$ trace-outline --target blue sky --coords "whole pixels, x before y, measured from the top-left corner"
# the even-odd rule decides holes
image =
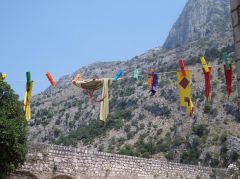
[[[148,50],[163,44],[173,24],[177,19],[187,1],[188,0],[176,0],[172,1],[166,0],[43,0],[39,1],[35,0],[0,0],[0,71],[8,74],[7,82],[10,83],[15,92],[22,98],[25,90],[25,72],[30,71],[35,84],[33,92],[35,94],[39,93],[49,86],[49,82],[45,79],[45,72],[50,71],[55,79],[67,74],[71,74],[79,68],[97,61],[127,60]]]

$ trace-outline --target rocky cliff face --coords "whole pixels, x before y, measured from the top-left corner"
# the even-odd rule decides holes
[[[34,142],[54,143],[60,145],[68,145],[81,147],[96,151],[102,151],[143,157],[168,160],[191,164],[201,164],[206,166],[219,167],[225,166],[236,159],[238,155],[229,145],[235,136],[234,140],[240,136],[239,125],[239,112],[236,106],[236,79],[234,75],[233,94],[228,100],[225,94],[225,83],[222,65],[222,53],[227,51],[230,56],[234,53],[232,34],[226,26],[230,23],[227,1],[189,0],[181,16],[173,28],[170,37],[174,30],[176,34],[183,34],[187,37],[181,40],[185,43],[179,47],[169,50],[162,48],[152,49],[127,61],[97,63],[81,68],[71,75],[66,75],[58,81],[55,88],[50,87],[40,94],[33,97],[32,110],[33,118],[29,124],[29,141]],[[83,78],[90,78],[94,76],[105,77],[112,77],[120,68],[124,70],[123,80],[114,82],[110,89],[110,114],[106,126],[99,122],[99,103],[92,103],[81,90],[71,84],[72,78],[79,72]],[[180,111],[178,99],[178,94],[175,71],[179,68],[177,61],[179,57],[184,58],[186,66],[192,70],[192,96],[195,107],[195,114],[191,117]],[[201,68],[199,57],[199,52],[205,52],[206,59],[213,67],[211,100],[207,102],[204,98],[204,79]],[[147,66],[154,66],[155,70],[160,73],[158,89],[155,96],[151,98],[147,85]],[[176,26],[181,21],[188,24],[191,22],[192,27],[198,27],[207,22],[207,26],[203,30],[204,34],[208,30],[219,29],[213,32],[209,31],[209,39],[203,39],[196,35],[195,31],[184,31]],[[137,81],[132,78],[135,67],[139,69],[140,74],[144,74]],[[171,44],[167,40],[165,44],[169,44],[173,47],[180,41],[171,40]],[[196,19],[201,11],[201,20],[191,20],[195,14]],[[215,21],[221,16],[225,16],[224,21]],[[101,91],[96,92],[96,96],[100,95]],[[233,55],[230,60],[235,60]],[[193,36],[195,41],[190,40]]]
[[[220,34],[224,36],[227,32],[231,31],[230,6],[229,0],[189,0],[179,18],[172,28],[164,44],[164,48],[174,48],[181,45],[201,39],[214,38]]]

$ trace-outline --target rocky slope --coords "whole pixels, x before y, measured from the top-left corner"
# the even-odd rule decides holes
[[[166,159],[184,163],[195,164],[201,163],[206,166],[223,167],[236,160],[240,154],[240,133],[239,128],[240,114],[236,106],[236,79],[234,75],[233,95],[228,99],[226,98],[224,76],[222,66],[222,53],[227,51],[234,61],[232,33],[228,28],[224,29],[219,28],[229,26],[231,20],[222,21],[225,25],[215,23],[214,19],[221,16],[216,14],[216,18],[200,17],[207,20],[208,24],[212,24],[211,35],[208,39],[196,37],[193,42],[189,31],[180,31],[187,37],[180,41],[174,40],[174,36],[168,38],[165,44],[166,47],[173,47],[181,41],[182,46],[169,50],[161,47],[153,49],[128,61],[110,62],[100,62],[81,68],[74,73],[61,78],[54,89],[50,87],[40,94],[33,97],[32,112],[34,117],[29,124],[29,141],[34,142],[54,143],[61,145],[71,145],[101,151],[161,159]],[[90,102],[80,89],[71,85],[71,79],[79,72],[83,78],[90,78],[94,76],[105,77],[112,77],[120,68],[124,70],[124,79],[113,83],[110,89],[110,114],[107,125],[103,125],[99,120],[99,104]],[[194,116],[190,117],[183,113],[179,109],[178,94],[176,78],[176,73],[170,71],[176,71],[178,67],[177,61],[180,57],[184,58],[187,66],[192,69],[193,74],[192,85],[192,94],[196,110]],[[194,22],[194,16],[200,8],[195,8],[199,5],[203,5],[214,14],[222,11],[216,11],[216,4],[227,12],[229,6],[225,0],[219,1],[201,0],[195,1],[189,0],[181,16],[172,29],[182,29],[176,24],[191,24],[198,27],[198,21]],[[199,58],[199,53],[205,53],[206,58],[214,68],[212,78],[212,90],[211,101],[206,102],[204,98],[204,81]],[[147,66],[154,66],[156,71],[161,72],[156,96],[151,97],[147,88],[147,75],[142,75],[137,82],[132,77],[135,68],[139,69],[140,74],[147,74]],[[196,34],[203,33],[196,28]],[[102,91],[98,91],[95,95],[99,95]],[[210,14],[203,13],[202,17]],[[183,15],[185,11],[188,15]]]
[[[205,38],[205,39],[210,38],[215,38],[215,36],[221,34],[224,36],[226,32],[231,31],[230,7],[229,0],[189,0],[179,18],[172,28],[166,41],[164,44],[164,48],[174,48],[183,44],[197,40]]]

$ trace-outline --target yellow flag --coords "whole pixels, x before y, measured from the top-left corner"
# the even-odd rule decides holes
[[[191,114],[193,111],[194,106],[193,105],[191,98],[191,74],[189,70],[186,70],[186,76],[184,77],[182,73],[182,71],[178,71],[177,74],[178,84],[180,100],[180,105],[183,109],[184,110],[189,114]]]
[[[0,81],[4,81],[6,79],[7,75],[6,73],[0,73]]]
[[[205,56],[201,56],[200,58],[203,68],[205,72],[205,73],[209,72],[209,68],[207,63],[204,57]]]
[[[33,85],[33,81],[31,81],[29,87],[26,87],[26,91],[24,97],[24,105],[25,117],[28,122],[31,118],[31,108],[30,104],[31,104],[32,93]]]

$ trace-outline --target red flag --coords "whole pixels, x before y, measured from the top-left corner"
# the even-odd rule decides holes
[[[208,100],[210,95],[211,89],[211,72],[212,68],[211,67],[207,67],[209,68],[209,72],[205,72],[204,68],[203,70],[205,78],[205,95],[207,100]]]
[[[232,64],[229,65],[230,67],[228,71],[226,65],[224,65],[224,70],[226,81],[226,89],[228,97],[231,95],[232,87]]]
[[[179,65],[181,70],[184,77],[186,77],[186,74],[185,67],[183,59],[179,59]]]

